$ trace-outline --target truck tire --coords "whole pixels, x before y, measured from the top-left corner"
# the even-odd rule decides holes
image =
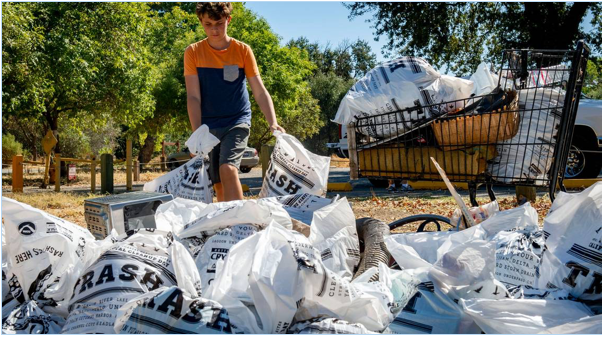
[[[567,160],[567,165],[565,169],[565,178],[573,178],[577,179],[590,178],[597,178],[600,173],[602,166],[602,152],[598,147],[597,142],[592,142],[588,136],[582,136],[575,133],[569,154]]]
[[[243,173],[247,173],[251,171],[251,168],[249,167],[240,167],[240,171]]]

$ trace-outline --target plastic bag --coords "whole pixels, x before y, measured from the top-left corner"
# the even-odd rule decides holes
[[[201,287],[200,278],[193,261],[186,249],[180,243],[171,241],[171,234],[151,229],[139,229],[136,234],[122,239],[108,248],[91,266],[87,268],[75,284],[75,288],[70,290],[73,294],[69,303],[69,315],[61,333],[73,334],[90,333],[114,333],[114,325],[117,315],[117,310],[130,300],[162,286],[178,286],[189,293],[193,297],[199,296]]]
[[[598,182],[582,192],[572,196],[569,202],[562,203],[570,198],[564,198],[559,199],[561,206],[553,206],[554,211],[545,218],[543,230],[549,235],[546,240],[549,252],[544,255],[547,259],[542,265],[542,280],[547,280],[547,286],[565,289],[575,297],[585,300],[602,300],[602,225],[600,221],[602,217],[602,182]]]
[[[571,322],[561,325],[549,328],[545,330],[538,333],[539,334],[602,334],[602,315],[599,315],[591,317],[587,317]]]
[[[367,330],[361,323],[350,323],[346,321],[333,318],[318,318],[293,324],[289,329],[287,333],[292,334],[380,334],[380,333]]]
[[[520,111],[520,124],[517,134],[511,139],[502,142],[497,148],[498,156],[494,158],[493,164],[488,164],[488,170],[496,181],[505,184],[533,179],[535,184],[541,184],[547,181],[547,173],[550,169],[554,156],[554,147],[565,95],[564,91],[556,88],[539,88],[533,89],[519,90],[519,107],[526,110]]]
[[[199,297],[193,298],[185,291],[176,286],[159,288],[131,300],[122,306],[118,312],[114,328],[115,333],[128,334],[198,334],[233,333],[229,320],[228,312],[218,303]]]
[[[535,334],[551,328],[592,316],[591,311],[582,303],[558,300],[512,300],[470,299],[458,301],[460,305],[467,314],[471,316],[481,329],[488,334]]]
[[[65,321],[62,317],[47,313],[37,304],[37,302],[32,300],[22,304],[6,315],[2,325],[2,332],[5,334],[59,334]]]
[[[344,278],[351,279],[360,261],[360,247],[356,227],[355,216],[349,204],[347,198],[342,198],[318,210],[313,213],[313,218],[310,229],[309,241],[321,254],[321,258],[325,267]]]
[[[357,283],[352,283],[324,267],[319,253],[302,234],[285,229],[273,221],[266,229],[240,242],[231,248],[229,255],[221,268],[222,273],[216,277],[215,282],[209,290],[207,298],[218,301],[230,312],[232,323],[238,327],[246,327],[245,332],[258,333],[285,333],[293,321],[302,321],[325,315],[342,319],[351,323],[361,323],[370,331],[381,331],[390,323],[416,290],[412,280],[402,273],[392,273],[386,266],[368,271],[358,279]],[[375,273],[379,273],[379,281],[367,282]]]
[[[196,156],[183,165],[172,171],[144,185],[143,190],[152,192],[167,193],[171,194],[176,197],[211,203],[213,199],[213,189],[211,180],[208,172],[209,164],[208,154],[219,141],[216,137],[211,134],[207,126],[203,125],[196,130],[186,142],[186,146],[190,148],[190,152],[196,155]]]
[[[263,183],[261,191],[259,195],[260,198],[306,193],[322,196],[326,195],[330,161],[330,157],[320,156],[312,153],[305,149],[301,143],[293,136],[275,131],[276,141],[269,165]]]
[[[492,202],[481,206],[476,207],[472,207],[468,210],[473,219],[476,225],[489,218],[491,216],[499,211],[499,205],[496,199]],[[462,216],[462,211],[458,208],[456,208],[453,213],[450,219],[451,226],[457,227],[460,220],[459,230],[466,229],[466,225]]]
[[[2,202],[2,213],[4,220],[6,241],[11,245],[6,245],[3,249],[7,256],[7,271],[10,266],[8,281],[10,292],[19,303],[34,300],[41,306],[55,306],[62,301],[69,298],[77,278],[89,262],[94,259],[95,254],[92,249],[95,240],[93,236],[88,230],[25,204],[3,197]]]
[[[275,203],[281,205],[291,218],[300,221],[307,225],[310,225],[312,221],[314,212],[334,202],[335,200],[314,195],[307,193],[302,193],[300,194],[290,195],[278,197],[270,197],[261,199],[261,201],[268,203]]]
[[[388,331],[395,334],[455,334],[460,332],[462,323],[463,313],[460,307],[439,289],[435,285],[430,279],[428,275],[428,269],[405,270],[421,282],[417,287],[418,290],[412,298],[389,326]]]

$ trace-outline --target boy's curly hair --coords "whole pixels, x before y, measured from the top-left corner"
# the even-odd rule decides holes
[[[230,16],[233,10],[232,4],[229,2],[198,2],[196,8],[196,14],[200,20],[206,13],[211,20],[219,20],[225,17],[226,18]]]

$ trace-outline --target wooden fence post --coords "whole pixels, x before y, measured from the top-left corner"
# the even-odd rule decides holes
[[[12,192],[15,193],[19,192],[23,192],[23,155],[14,155],[12,162]]]
[[[272,152],[273,152],[274,146],[269,145],[267,144],[263,144],[261,148],[261,154],[260,158],[262,166],[262,179],[265,178],[266,172],[268,168],[269,165]]]
[[[114,192],[113,177],[113,156],[110,154],[102,154],[101,157],[101,193],[107,193],[107,192],[112,194]]]
[[[128,191],[132,191],[132,172],[133,168],[132,163],[132,140],[127,138],[126,143],[126,190]]]
[[[140,179],[140,164],[138,160],[136,160],[138,159],[134,160],[134,181],[138,182]]]
[[[61,178],[60,170],[60,166],[61,162],[60,155],[59,153],[55,153],[55,192],[60,192],[60,176]]]
[[[91,160],[92,160],[91,165],[91,193],[95,193],[96,189],[96,165],[97,163],[96,158],[94,155]]]

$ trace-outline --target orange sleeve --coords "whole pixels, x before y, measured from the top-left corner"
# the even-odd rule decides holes
[[[249,46],[246,50],[244,65],[245,76],[248,78],[254,77],[259,75],[259,70],[252,50]]]
[[[193,75],[197,75],[196,56],[195,52],[192,46],[193,45],[191,45],[186,48],[184,55],[184,76]]]

